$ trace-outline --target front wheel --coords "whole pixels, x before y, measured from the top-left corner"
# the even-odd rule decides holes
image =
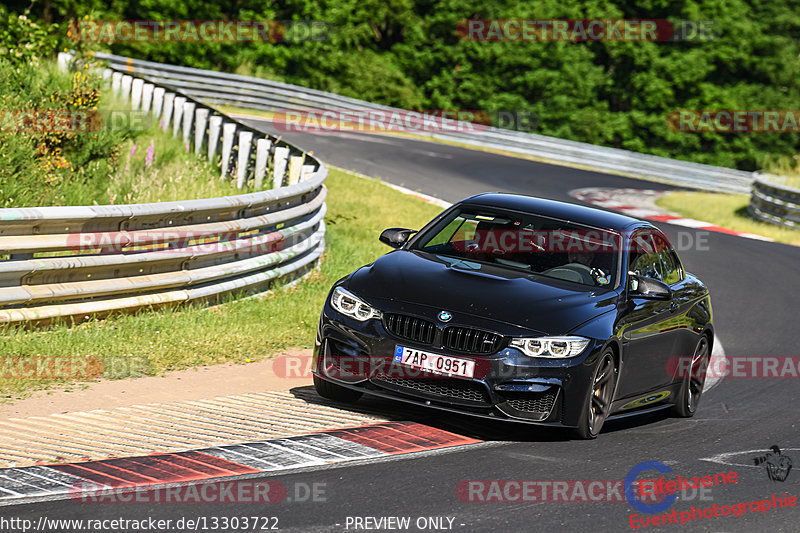
[[[613,397],[614,389],[616,382],[616,367],[612,352],[608,349],[601,357],[593,377],[591,393],[582,413],[576,432],[581,439],[593,439],[597,437],[609,413]]]
[[[677,399],[676,403],[673,407],[672,412],[674,416],[685,418],[692,417],[695,413],[702,395],[705,382],[707,368],[710,355],[710,346],[707,337],[703,336],[698,343],[693,354],[689,374],[684,377]]]
[[[346,403],[353,403],[360,399],[363,393],[362,392],[346,388],[322,379],[315,375],[313,379],[314,388],[319,395],[325,398],[336,401]]]

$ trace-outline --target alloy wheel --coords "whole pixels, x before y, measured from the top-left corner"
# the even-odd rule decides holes
[[[598,434],[609,412],[613,394],[615,371],[615,366],[613,358],[610,353],[606,353],[598,367],[598,371],[595,375],[590,401],[589,412],[589,429],[592,434]]]

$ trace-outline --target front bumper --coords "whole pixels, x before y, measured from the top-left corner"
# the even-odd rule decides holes
[[[326,304],[321,317],[314,351],[313,372],[318,377],[364,393],[446,411],[497,420],[505,420],[542,425],[576,427],[584,406],[588,404],[594,367],[603,347],[603,343],[593,341],[581,355],[567,359],[530,358],[504,343],[497,352],[485,355],[473,355],[453,352],[436,345],[422,345],[392,335],[378,319],[360,322],[340,314]],[[392,359],[397,345],[475,361],[475,377],[471,379],[420,374],[394,363]],[[520,335],[520,332],[510,332],[506,335]]]

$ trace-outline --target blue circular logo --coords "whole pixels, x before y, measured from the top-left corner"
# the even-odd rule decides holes
[[[672,494],[664,498],[662,502],[650,505],[646,504],[637,498],[636,493],[636,488],[634,484],[640,473],[651,470],[655,470],[661,473],[672,472],[671,468],[661,462],[655,461],[645,461],[634,466],[629,472],[625,479],[624,486],[625,495],[627,500],[634,508],[643,513],[655,514],[665,510],[671,506],[677,498],[677,494]]]
[[[447,322],[451,320],[452,318],[452,314],[446,311],[441,311],[438,316],[438,319],[443,322]]]

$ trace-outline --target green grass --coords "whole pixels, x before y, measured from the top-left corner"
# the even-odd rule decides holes
[[[738,231],[751,233],[771,238],[778,242],[795,245],[800,245],[800,231],[781,227],[754,220],[748,217],[747,210],[749,203],[749,195],[743,195],[692,192],[672,192],[655,200],[657,205],[671,212],[687,217],[712,223],[720,226]]]
[[[82,179],[82,174],[95,175],[91,167],[104,165],[103,161],[97,160],[77,169],[74,178],[62,185],[62,205],[122,204],[155,202],[217,197],[245,192],[237,190],[233,179],[221,180],[219,166],[209,163],[203,156],[195,157],[192,147],[188,153],[180,135],[176,138],[172,134],[172,124],[165,132],[152,116],[139,113],[128,114],[129,103],[112,98],[110,90],[102,94],[100,109],[106,118],[101,134],[105,134],[109,128],[125,128],[129,130],[125,139],[118,144],[111,172],[90,179]],[[114,126],[115,118],[123,117]]]
[[[775,158],[766,161],[765,167],[764,171],[772,176],[768,179],[772,182],[800,189],[800,154],[790,158],[789,157]]]
[[[10,327],[1,331],[4,356],[46,356],[58,358],[85,357],[101,359],[110,370],[104,373],[104,377],[120,378],[227,362],[242,363],[258,360],[289,347],[312,347],[321,306],[331,285],[357,267],[370,262],[390,250],[377,239],[383,229],[394,226],[418,228],[439,212],[439,208],[394,190],[376,180],[366,179],[333,169],[328,180],[327,248],[320,268],[294,287],[277,289],[268,297],[233,301],[209,308],[184,307],[108,317],[104,320],[90,320],[74,326],[62,322],[40,329]],[[63,380],[4,378],[0,363],[0,397],[7,401],[22,397],[37,389],[76,384]]]
[[[114,204],[141,203],[217,197],[248,192],[237,190],[233,179],[221,180],[218,167],[209,163],[204,157],[196,157],[193,152],[187,153],[181,139],[173,137],[171,131],[165,132],[153,121],[148,121],[148,127],[134,138],[122,143],[120,158],[124,161],[115,172],[109,176],[107,182],[95,187],[89,194],[93,196],[89,202],[86,191],[82,194],[80,202],[89,203]],[[151,166],[145,167],[147,151],[152,147],[153,156]]]
[[[105,88],[97,75],[88,69],[68,73],[60,72],[53,62],[46,62],[38,69],[31,65],[15,66],[0,57],[0,117],[3,121],[0,133],[0,207],[34,207],[56,205],[79,205],[137,203],[223,196],[238,193],[232,179],[219,180],[219,167],[188,153],[182,139],[163,131],[153,116],[131,111],[129,102],[114,98],[111,88]],[[92,127],[61,131],[22,122],[22,111],[55,111],[66,117],[68,112],[78,112],[85,118],[79,123]],[[102,119],[97,119],[96,112],[102,113]]]

